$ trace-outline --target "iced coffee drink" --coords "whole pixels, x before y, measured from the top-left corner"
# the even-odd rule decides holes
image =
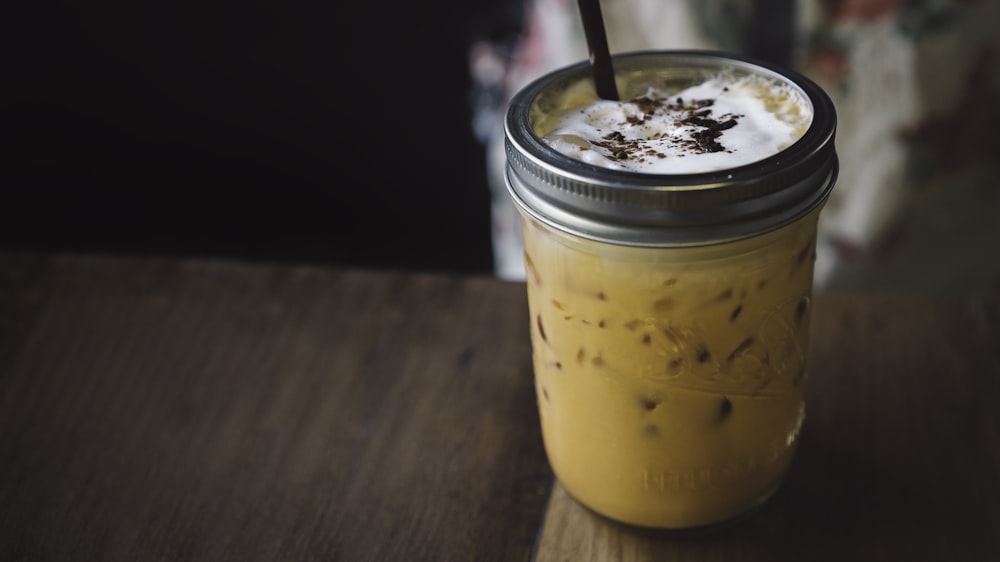
[[[568,493],[585,506],[609,518],[638,526],[681,529],[721,523],[756,507],[777,489],[791,463],[805,415],[803,394],[808,372],[807,356],[817,217],[836,179],[833,108],[825,94],[802,76],[710,53],[670,52],[620,55],[614,59],[621,101],[598,100],[584,64],[543,77],[515,96],[507,115],[508,187],[523,218],[526,276],[537,399],[546,451],[553,470]]]

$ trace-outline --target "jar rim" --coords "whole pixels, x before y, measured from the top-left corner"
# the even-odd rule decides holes
[[[788,224],[825,202],[836,180],[838,165],[835,149],[836,111],[828,95],[814,82],[798,72],[746,57],[720,51],[688,50],[622,52],[613,56],[616,72],[639,69],[667,69],[704,73],[730,71],[779,81],[799,91],[812,106],[813,117],[808,128],[796,142],[776,154],[751,163],[716,171],[682,174],[659,174],[613,169],[584,162],[557,151],[542,140],[535,131],[530,117],[541,95],[568,84],[589,79],[591,66],[587,60],[555,70],[532,81],[511,98],[504,120],[506,157],[505,182],[517,208],[552,226],[587,238],[632,245],[685,245],[711,243],[747,237]]]

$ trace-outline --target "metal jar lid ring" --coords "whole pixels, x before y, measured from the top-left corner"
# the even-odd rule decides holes
[[[838,167],[834,143],[837,116],[832,102],[819,86],[796,72],[778,69],[763,62],[710,51],[645,51],[615,55],[615,69],[620,73],[640,69],[664,70],[692,80],[723,72],[764,77],[797,88],[812,106],[813,120],[804,135],[787,149],[757,162],[720,171],[690,174],[654,174],[617,170],[589,164],[562,154],[545,143],[533,130],[531,116],[549,95],[590,76],[587,61],[542,76],[518,92],[511,100],[505,119],[506,183],[515,203],[524,211],[546,224],[591,239],[636,246],[679,246],[715,243],[748,237],[788,224],[824,203],[835,183]]]

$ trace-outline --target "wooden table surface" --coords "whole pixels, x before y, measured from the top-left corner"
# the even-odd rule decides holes
[[[834,294],[816,295],[807,415],[798,454],[782,490],[753,515],[712,533],[681,536],[639,532],[604,521],[575,505],[554,482],[542,448],[532,383],[524,285],[491,278],[222,261],[0,254],[0,561],[197,561],[414,560],[440,561],[1000,560],[1000,300],[993,296],[936,299]]]

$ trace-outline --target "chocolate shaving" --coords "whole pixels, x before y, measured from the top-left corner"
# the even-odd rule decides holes
[[[715,104],[713,99],[702,99],[685,102],[680,96],[672,101],[668,98],[657,98],[642,96],[626,102],[632,105],[637,112],[626,117],[626,122],[632,125],[642,125],[652,116],[667,113],[678,114],[676,124],[695,128],[690,133],[690,138],[669,139],[674,148],[684,149],[680,154],[688,153],[708,153],[728,151],[726,147],[719,142],[722,132],[736,126],[741,115],[726,114],[718,118],[712,117],[711,107]],[[663,135],[657,135],[650,139],[628,139],[620,132],[616,131],[603,136],[601,140],[592,143],[596,146],[605,149],[609,158],[616,161],[633,160],[644,161],[647,157],[666,158],[665,154],[654,150],[647,146],[647,140],[659,140]]]

